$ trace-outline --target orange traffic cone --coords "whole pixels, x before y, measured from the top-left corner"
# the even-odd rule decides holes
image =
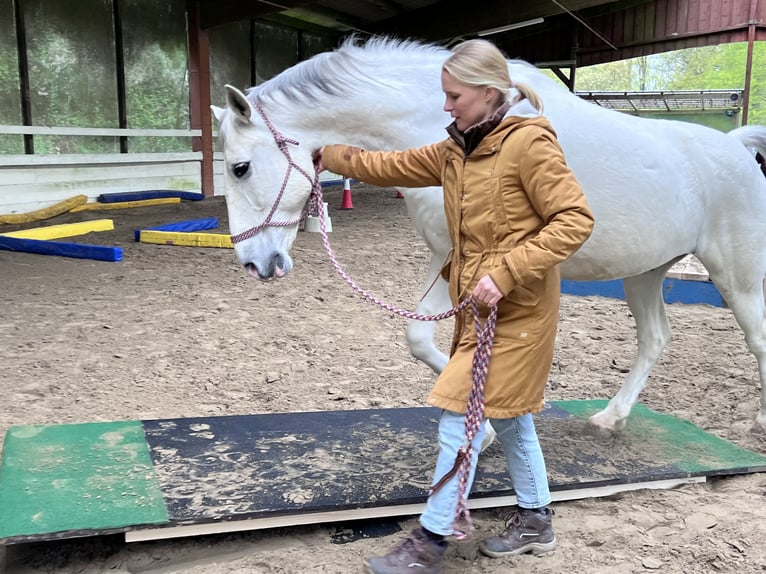
[[[351,194],[350,183],[350,179],[344,179],[344,187],[342,199],[341,209],[353,209],[353,204]]]

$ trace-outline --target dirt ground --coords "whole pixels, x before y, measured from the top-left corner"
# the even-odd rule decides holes
[[[222,197],[177,205],[72,214],[28,226],[6,226],[1,230],[110,217],[117,228],[75,241],[124,247],[124,260],[116,264],[0,251],[0,389],[0,437],[11,425],[126,420],[278,412],[421,406],[435,377],[430,370],[410,357],[404,336],[405,320],[363,302],[335,273],[324,254],[319,234],[300,233],[293,250],[296,270],[281,282],[264,284],[248,278],[230,250],[151,245],[133,242],[134,228],[215,215],[227,231],[227,217]],[[554,504],[559,548],[548,556],[494,560],[477,555],[475,543],[451,544],[447,573],[560,573],[581,574],[659,572],[674,574],[725,572],[766,573],[766,474],[748,474],[660,491],[643,490],[607,497]],[[116,536],[0,547],[0,563],[11,574],[143,574],[360,573],[364,557],[384,552],[401,539],[401,532],[335,545],[336,525],[331,524],[128,544]],[[699,305],[669,306],[674,336],[640,398],[650,408],[689,420],[704,430],[766,455],[766,438],[750,431],[760,400],[756,365],[729,310]],[[326,189],[334,230],[330,238],[340,263],[357,282],[388,303],[412,309],[419,293],[428,254],[408,219],[404,203],[393,191],[354,187],[354,210],[340,210],[342,189]],[[625,302],[601,298],[564,296],[557,349],[547,395],[549,399],[609,398],[616,391],[634,355],[635,328]],[[479,536],[503,529],[499,510],[474,511]],[[438,328],[437,339],[445,347],[450,329],[449,321]],[[404,531],[416,524],[413,516],[398,521]]]

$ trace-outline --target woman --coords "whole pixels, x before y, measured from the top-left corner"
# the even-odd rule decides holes
[[[484,397],[484,416],[491,422],[504,449],[518,504],[501,534],[480,542],[481,552],[492,557],[552,551],[556,547],[546,467],[531,415],[542,410],[544,389],[552,361],[559,309],[560,281],[558,266],[588,239],[594,222],[579,184],[568,167],[551,125],[541,115],[541,100],[528,86],[511,82],[505,57],[491,42],[473,39],[457,46],[443,65],[441,79],[446,99],[444,108],[454,119],[443,142],[399,152],[370,152],[350,146],[326,146],[315,153],[317,167],[380,186],[421,187],[443,185],[445,209],[454,250],[441,274],[448,282],[453,305],[472,295],[480,304],[484,316],[497,305],[497,320]],[[456,317],[450,360],[428,397],[428,403],[443,409],[439,425],[439,454],[433,481],[441,484],[430,496],[417,528],[388,555],[369,559],[366,566],[373,574],[442,573],[447,537],[456,533],[453,524],[459,500],[458,477],[451,472],[466,435],[465,411],[472,384],[472,358],[478,344],[470,305]],[[469,492],[484,432],[479,431],[473,441]],[[512,87],[517,95],[510,101]]]

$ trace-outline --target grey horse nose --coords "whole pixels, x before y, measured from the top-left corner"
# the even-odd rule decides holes
[[[267,280],[281,277],[285,275],[286,258],[280,253],[274,252],[263,267],[252,261],[248,262],[244,264],[245,269],[252,275],[254,275],[263,280]]]

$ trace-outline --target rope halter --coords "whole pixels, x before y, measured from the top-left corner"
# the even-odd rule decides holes
[[[288,167],[278,194],[268,214],[262,223],[243,232],[231,236],[231,242],[235,244],[251,238],[264,229],[270,227],[287,227],[299,224],[304,218],[307,212],[305,207],[300,217],[290,221],[273,221],[272,218],[277,210],[283,196],[292,171],[297,171],[306,178],[311,186],[311,193],[306,203],[316,205],[317,199],[316,190],[319,186],[319,174],[315,173],[314,178],[293,160],[288,148],[288,144],[299,145],[298,141],[288,137],[277,130],[267,116],[259,103],[255,102],[251,105],[259,114],[270,131],[278,148],[287,159]]]

